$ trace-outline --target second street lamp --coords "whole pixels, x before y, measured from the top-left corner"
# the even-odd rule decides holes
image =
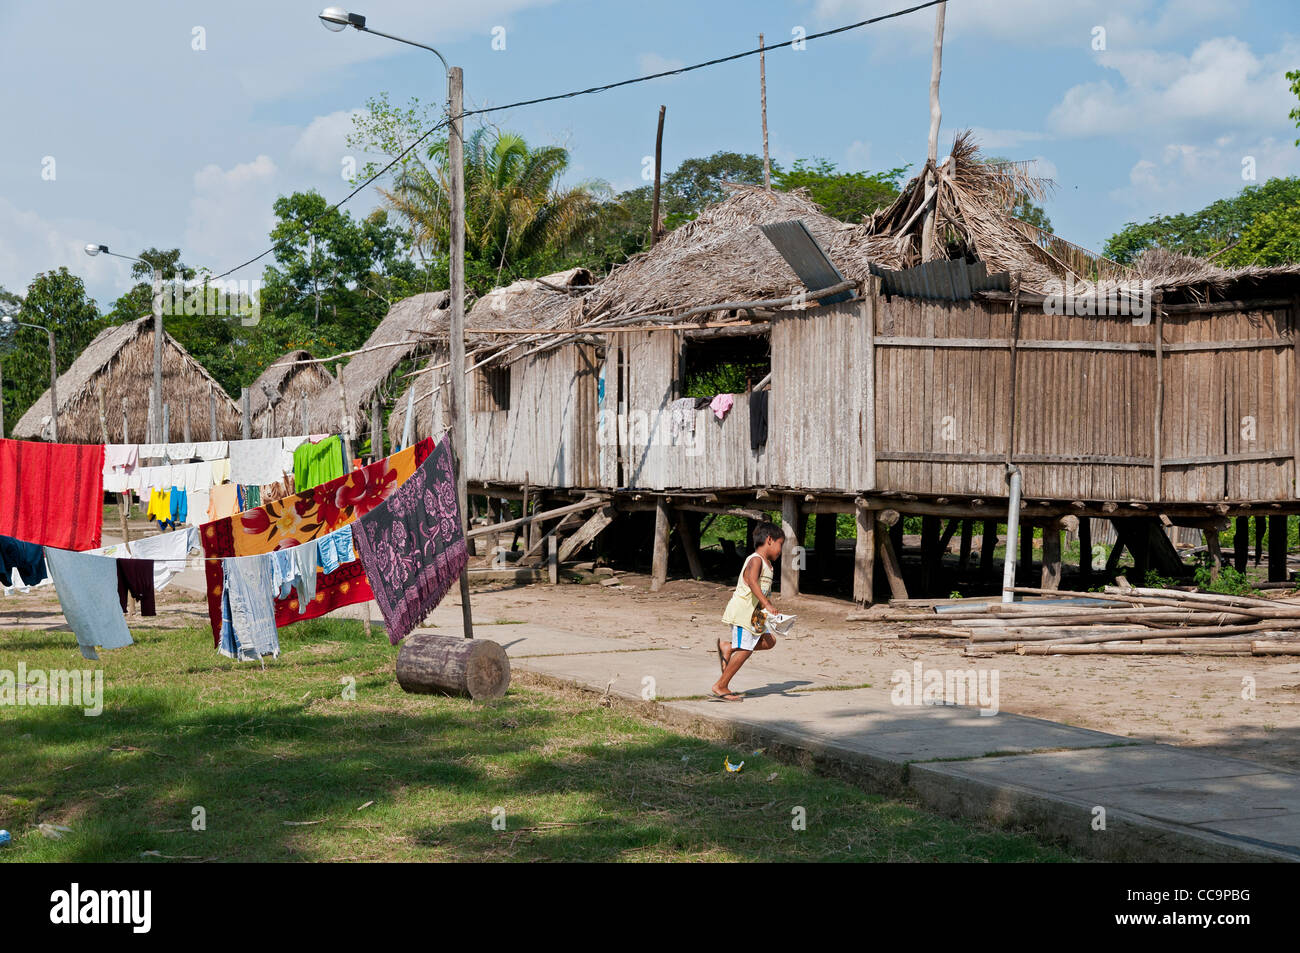
[[[154,317],[154,347],[153,380],[150,401],[150,413],[152,420],[150,442],[155,444],[168,442],[170,434],[162,434],[162,337],[163,333],[161,308],[155,300],[152,306]],[[90,243],[85,246],[85,252],[93,258],[101,253],[111,256],[142,263],[150,267],[153,272],[153,285],[155,294],[161,285],[161,269],[142,258],[111,252],[107,245]]]
[[[448,161],[451,181],[449,271],[451,306],[449,337],[451,380],[450,396],[451,446],[455,470],[462,534],[466,527],[467,493],[464,465],[467,434],[465,407],[464,286],[464,247],[465,241],[463,131],[463,75],[460,67],[450,67],[443,56],[433,47],[372,29],[363,15],[351,13],[339,7],[328,7],[319,14],[322,24],[333,32],[339,32],[347,26],[432,52],[438,57],[447,73],[449,134]],[[464,634],[466,638],[473,638],[468,575],[463,570],[460,579]]]

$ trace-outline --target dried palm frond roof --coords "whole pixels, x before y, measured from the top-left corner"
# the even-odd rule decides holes
[[[1022,287],[1041,290],[1054,280],[1123,276],[1125,267],[1013,216],[1012,211],[1022,200],[1041,201],[1053,186],[1050,180],[1032,174],[1032,163],[992,162],[983,158],[970,130],[956,135],[950,155],[933,167],[929,163],[904,186],[898,198],[889,206],[874,213],[865,226],[872,235],[889,238],[904,268],[921,264],[923,223],[929,207],[934,206],[938,252],[944,256],[969,257],[984,262],[989,272],[1020,272]],[[927,202],[926,179],[933,172],[936,186],[934,197]]]
[[[295,436],[301,429],[301,409],[304,402],[309,403],[335,383],[333,376],[320,363],[310,363],[312,356],[309,352],[300,349],[287,352],[265,370],[250,387],[249,401],[252,433],[256,436],[262,436],[262,419],[270,408],[275,408],[276,434],[265,435]]]
[[[59,400],[59,435],[62,442],[102,443],[98,396],[99,385],[104,384],[106,419],[111,439],[120,441],[124,407],[129,427],[128,436],[137,441],[146,439],[147,416],[153,371],[153,319],[152,315],[102,329],[57,380]],[[191,435],[207,435],[209,427],[209,394],[216,396],[218,439],[234,435],[238,431],[239,408],[216,380],[177,340],[163,331],[163,401],[168,405],[172,440],[182,439],[184,408],[188,405],[192,418]],[[16,423],[11,434],[18,439],[45,439],[48,434],[50,399],[48,388]]]
[[[632,314],[667,316],[677,311],[714,302],[763,299],[788,296],[800,285],[799,279],[757,226],[800,219],[846,278],[861,279],[869,274],[868,262],[874,260],[896,268],[902,263],[886,239],[867,234],[865,229],[826,216],[802,189],[790,192],[768,191],[760,187],[728,184],[728,197],[701,212],[698,217],[668,233],[657,245],[616,267],[589,295],[569,309],[565,319],[567,327]]]

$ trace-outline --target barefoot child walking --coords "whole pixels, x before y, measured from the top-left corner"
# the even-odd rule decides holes
[[[742,696],[730,690],[729,683],[754,651],[771,649],[775,644],[775,637],[768,633],[757,635],[754,620],[758,610],[765,609],[774,614],[777,610],[769,598],[773,577],[772,562],[779,557],[784,537],[780,528],[769,522],[762,522],[754,530],[754,551],[745,560],[734,592],[723,613],[722,620],[728,627],[727,638],[718,640],[717,646],[722,674],[711,690],[711,696],[728,701],[742,701]]]

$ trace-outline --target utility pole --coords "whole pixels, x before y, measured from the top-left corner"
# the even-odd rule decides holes
[[[946,1],[936,6],[936,14],[930,87],[930,122],[927,159],[926,201],[935,203],[927,210],[924,220],[922,235],[922,262],[929,261],[936,257],[936,235],[937,177],[936,173],[938,138],[941,116],[939,94]]]
[[[660,227],[661,164],[663,132],[666,106],[662,105],[659,110],[655,152],[655,178],[652,203],[652,224],[650,243],[652,247],[658,242]]]
[[[766,95],[764,34],[759,33],[761,107],[764,179],[764,187],[766,191],[771,191],[769,147],[767,117],[767,100]]]
[[[451,388],[450,393],[452,425],[450,434],[462,535],[466,532],[467,492],[464,466],[467,448],[467,430],[465,376],[464,305],[465,294],[464,255],[465,251],[463,117],[463,73],[461,67],[450,67],[448,71],[449,135],[448,153],[452,189],[450,217],[451,244],[450,269],[451,314],[449,335]],[[464,636],[473,639],[473,630],[468,571],[467,565],[460,575],[460,586]]]

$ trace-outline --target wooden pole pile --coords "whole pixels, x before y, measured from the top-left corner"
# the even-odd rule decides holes
[[[1119,655],[1174,654],[1300,655],[1300,602],[1177,590],[1109,586],[1087,602],[1044,601],[1001,603],[971,600],[941,613],[934,607],[909,606],[849,615],[848,620],[928,622],[901,634],[903,638],[931,637],[965,639],[967,654],[1011,652],[1022,655]],[[1060,591],[1027,587],[1012,587],[1015,594],[1061,598]]]

